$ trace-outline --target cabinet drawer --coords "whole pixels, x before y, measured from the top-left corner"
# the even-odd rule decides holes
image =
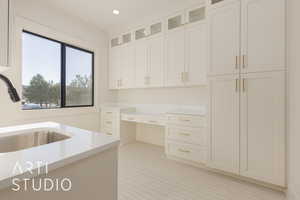
[[[206,161],[206,149],[204,148],[198,147],[200,146],[186,144],[178,143],[167,141],[169,142],[166,142],[167,153],[168,155],[173,156],[187,160],[193,161],[196,162],[205,163]]]
[[[168,124],[180,125],[181,126],[199,127],[205,127],[206,125],[206,118],[201,116],[185,115],[168,115]]]
[[[200,146],[206,147],[206,128],[192,128],[174,127],[168,127],[167,129],[167,133],[166,135],[167,139],[176,140],[180,142],[186,142],[188,143],[202,145]]]
[[[107,134],[108,135],[113,135],[113,129],[108,128],[104,127],[103,129],[103,133]]]
[[[113,120],[114,118],[114,114],[115,116],[114,112],[110,111],[102,111],[102,115],[104,120]]]
[[[103,120],[103,126],[104,128],[113,129],[113,121],[111,120],[105,120],[107,119]]]
[[[141,119],[142,121],[141,122],[146,124],[159,125],[164,126],[166,122],[165,118],[162,116],[145,116]]]
[[[132,115],[123,114],[122,113],[121,120],[126,121],[135,122],[139,121],[139,117],[137,116]]]

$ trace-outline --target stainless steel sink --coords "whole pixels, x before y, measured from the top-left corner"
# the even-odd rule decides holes
[[[19,150],[26,149],[34,147],[52,143],[68,139],[71,137],[56,132],[50,131],[42,131],[40,132],[26,133],[18,135],[6,136],[0,137],[0,153],[4,153],[17,151]]]

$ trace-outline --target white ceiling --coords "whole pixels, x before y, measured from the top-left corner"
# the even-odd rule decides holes
[[[179,10],[196,4],[204,0],[47,0],[48,4],[57,8],[61,9],[68,14],[81,19],[105,31],[110,32],[115,32],[124,29],[124,27],[144,22],[168,14],[173,11]],[[112,9],[116,9],[120,10],[120,15],[117,16],[112,14]]]

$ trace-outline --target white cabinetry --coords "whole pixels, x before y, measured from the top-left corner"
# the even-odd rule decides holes
[[[205,11],[205,6],[201,7],[198,7],[181,12],[171,16],[168,18],[167,23],[168,31],[166,35],[165,47],[166,53],[166,59],[165,82],[166,86],[189,86],[206,84],[207,66],[206,58],[207,56],[206,49],[207,51],[206,34]]]
[[[211,5],[208,10],[209,28],[209,75],[217,75],[238,73],[259,72],[278,70],[285,70],[285,0],[223,0]]]
[[[241,31],[242,41],[242,48],[241,52],[243,61],[242,73],[253,72],[276,70],[280,70],[285,69],[285,6],[286,0],[242,0],[241,8],[242,14],[242,27]]]
[[[260,181],[284,187],[286,186],[285,179],[285,148],[286,139],[285,132],[286,118],[285,109],[286,105],[285,98],[285,0],[211,0],[212,4],[209,9],[209,44],[210,48],[209,55],[210,92],[209,125],[209,157],[208,162],[210,167]]]
[[[9,64],[9,0],[0,0],[0,72],[6,68]]]
[[[109,88],[112,89],[120,89],[133,88],[135,83],[135,47],[130,43],[131,39],[131,33],[123,35],[122,39],[117,38],[111,40],[110,56],[109,75]],[[118,42],[121,40],[124,42],[122,43]]]
[[[165,85],[168,86],[179,86],[184,85],[183,75],[185,71],[185,31],[184,27],[181,27],[168,33],[165,40],[166,44],[165,46],[166,48],[166,66],[165,64],[166,69],[165,74]]]
[[[210,119],[209,126],[209,148],[208,165],[213,168],[215,168],[237,174],[239,173],[239,75],[226,75],[224,76],[219,76],[211,78],[209,82],[210,94],[210,98],[209,105],[210,103],[209,118]]]
[[[212,9],[209,10],[208,19],[209,23],[208,27],[209,35],[208,33],[209,53],[209,75],[230,74],[239,73],[238,65],[240,52],[240,1],[236,0],[236,1],[224,4],[223,6]]]
[[[241,157],[241,175],[248,177],[253,178],[278,185],[285,185],[285,112],[285,72],[277,72],[253,73],[241,75],[241,124],[241,147],[240,151]]]
[[[126,107],[110,106],[103,106],[101,109],[101,132],[121,140],[121,145],[125,144],[132,140],[132,132],[134,133],[133,127],[130,126],[130,124],[123,124],[121,121],[121,113],[124,112],[133,112],[136,110],[133,108]],[[121,131],[125,131],[122,133],[121,135]]]
[[[206,22],[205,5],[201,5],[187,9],[176,13],[169,17],[164,21],[157,21],[149,25],[140,27],[136,29],[130,34],[126,34],[120,37],[116,37],[111,40],[110,85],[110,89],[142,88],[188,86],[192,86],[203,85],[207,83],[206,77],[207,75],[207,44],[206,37],[207,31]],[[134,53],[130,50],[132,49],[128,47],[133,47]],[[129,57],[128,59],[123,57]]]
[[[207,148],[207,136],[206,121],[206,117],[203,116],[193,115],[173,114],[169,114],[167,117],[166,138],[165,147],[165,151],[169,158],[183,159],[183,161],[191,161],[197,163],[203,164],[206,162]]]
[[[121,46],[120,61],[121,62],[119,72],[120,70],[120,83],[119,88],[127,89],[128,88],[133,88],[135,84],[135,47],[131,44],[125,44]]]
[[[161,34],[159,35],[152,36],[144,40],[136,42],[135,47],[136,54],[135,58],[136,68],[136,88],[157,87],[162,87],[164,83],[163,80],[164,69],[163,66],[164,50],[163,41],[163,37]]]

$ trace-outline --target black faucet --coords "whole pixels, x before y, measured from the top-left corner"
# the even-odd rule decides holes
[[[13,102],[19,102],[20,100],[20,98],[17,91],[14,87],[10,80],[6,77],[4,75],[0,74],[0,79],[4,81],[6,84],[8,88],[8,93],[10,97]]]

